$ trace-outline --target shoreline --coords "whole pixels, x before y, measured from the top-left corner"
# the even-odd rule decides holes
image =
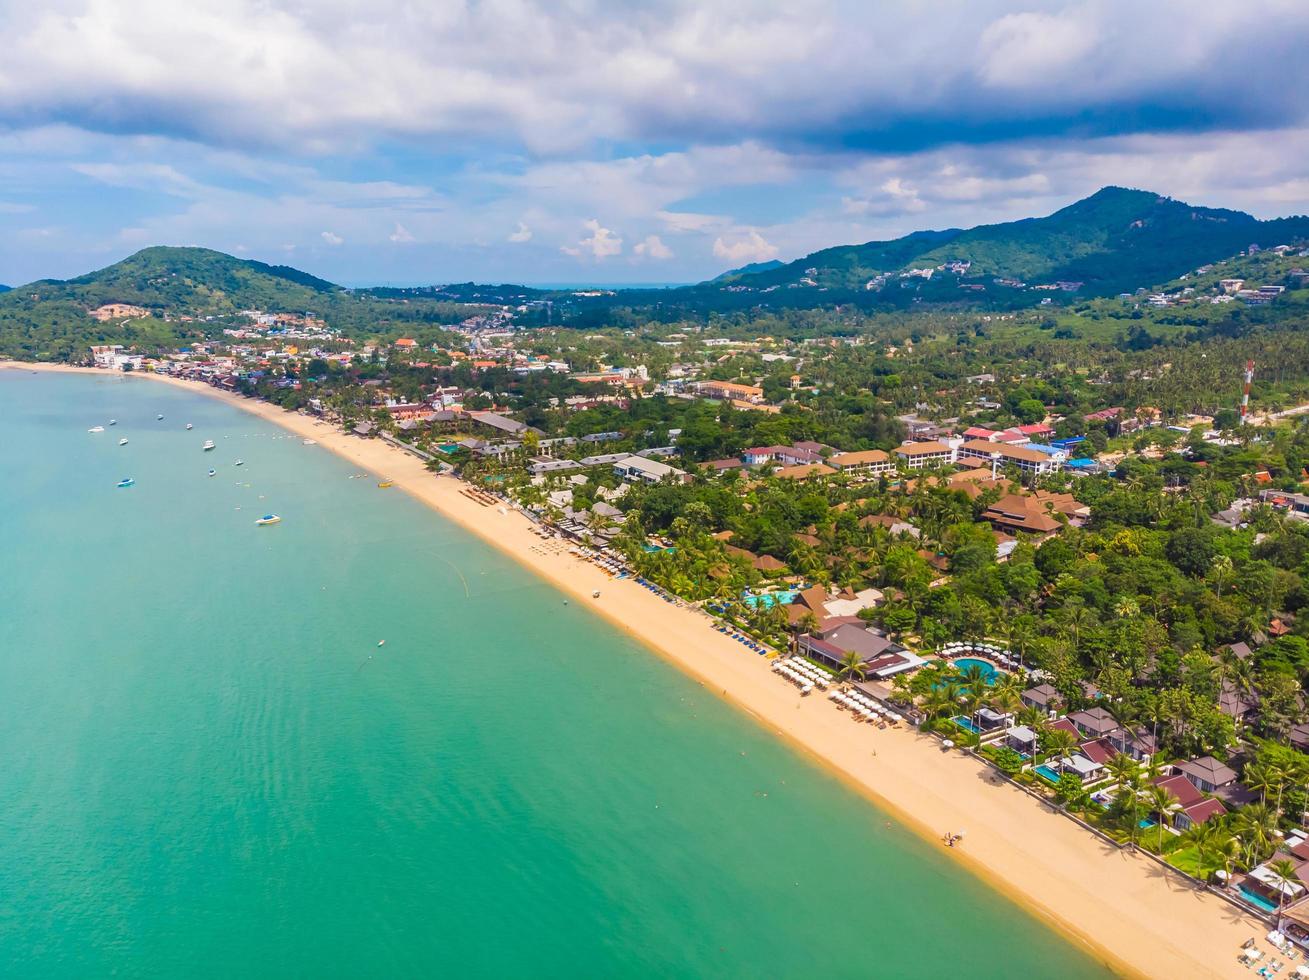
[[[613,580],[593,565],[569,555],[531,549],[541,542],[522,513],[480,505],[462,494],[463,481],[430,473],[418,459],[379,440],[363,440],[322,421],[198,383],[144,372],[136,375],[228,402],[376,474],[518,562],[652,650],[830,772],[934,845],[946,830],[967,832],[965,842],[949,852],[961,865],[1116,973],[1132,976],[1239,976],[1236,952],[1245,938],[1262,937],[1269,927],[1213,895],[1194,888],[1141,855],[1109,847],[1066,817],[995,777],[983,763],[961,753],[943,751],[935,740],[911,730],[857,727],[826,698],[805,698],[765,668],[765,662],[710,627],[710,620],[692,609],[673,606],[631,582]],[[103,369],[0,361],[0,369],[107,375]]]

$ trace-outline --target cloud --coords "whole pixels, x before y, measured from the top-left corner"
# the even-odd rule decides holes
[[[344,238],[331,231],[322,231],[319,237],[330,246],[341,246],[344,242]]]
[[[919,150],[940,146],[966,132],[988,140],[999,130],[1045,136],[1300,125],[1309,113],[1294,84],[1300,54],[1309,44],[1309,6],[1284,0],[1249,0],[1198,5],[1180,0],[1044,0],[1017,14],[1008,0],[934,0],[886,5],[847,0],[818,0],[803,7],[668,0],[640,6],[517,0],[513,2],[414,4],[408,0],[306,4],[292,0],[191,0],[183,17],[171,0],[55,0],[26,5],[10,1],[6,8],[6,57],[0,64],[0,125],[16,127],[55,122],[106,133],[174,136],[225,148],[280,147],[311,155],[360,152],[390,141],[416,141],[446,151],[478,142],[534,155],[568,153],[615,141],[676,145],[752,140],[767,144]],[[1276,31],[1251,31],[1250,24],[1276,24]]]
[[[514,243],[524,243],[530,241],[533,234],[530,228],[524,222],[519,221],[515,230],[507,236],[507,241]]]
[[[620,254],[622,250],[623,240],[615,236],[611,230],[601,226],[597,219],[589,219],[583,225],[592,233],[578,242],[576,246],[563,246],[560,251],[573,256],[589,256],[598,260]]]
[[[780,254],[778,248],[770,243],[756,230],[751,229],[743,236],[729,242],[720,237],[716,239],[713,245],[713,254],[716,258],[723,259],[735,265],[774,259]]]
[[[649,235],[641,242],[634,246],[633,251],[636,255],[657,260],[665,260],[673,258],[674,254],[670,248],[664,244],[658,235]]]
[[[394,243],[403,244],[412,243],[416,240],[414,236],[405,226],[396,221],[393,231],[389,237],[389,240]]]

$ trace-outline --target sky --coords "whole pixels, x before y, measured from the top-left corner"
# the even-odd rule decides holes
[[[1001,2],[946,0],[767,2],[523,0],[0,0],[6,36],[0,66],[0,283],[73,276],[101,267],[148,245],[198,245],[299,268],[343,284],[690,282],[750,262],[798,258],[818,248],[1049,213],[1108,184],[1144,188],[1197,204],[1238,208],[1264,218],[1309,212],[1309,104],[1299,75],[1309,48],[1309,4],[1301,0]]]

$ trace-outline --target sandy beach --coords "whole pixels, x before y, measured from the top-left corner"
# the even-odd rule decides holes
[[[1221,977],[1247,975],[1235,960],[1241,943],[1252,936],[1262,938],[1269,927],[1144,858],[1110,846],[996,776],[983,763],[909,730],[880,730],[855,723],[823,697],[805,697],[768,669],[767,662],[711,628],[709,619],[694,611],[673,606],[631,582],[612,580],[595,566],[545,547],[522,514],[480,505],[460,492],[463,483],[430,473],[419,460],[381,441],[356,439],[321,421],[195,383],[153,375],[137,375],[231,402],[374,473],[490,543],[669,660],[711,690],[836,773],[883,808],[938,845],[946,830],[967,834],[950,856],[1026,907],[1117,972],[1137,977]],[[0,363],[1,369],[105,372],[48,365]]]

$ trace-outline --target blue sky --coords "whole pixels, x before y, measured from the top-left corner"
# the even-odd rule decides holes
[[[1150,189],[1195,203],[1240,208],[1264,217],[1309,212],[1309,109],[1298,74],[1309,46],[1309,5],[1299,0],[1014,3],[944,0],[886,3],[667,2],[360,0],[3,0],[7,58],[0,62],[0,283],[77,275],[152,244],[199,245],[298,267],[341,283],[698,281],[744,262],[794,258],[825,246],[1047,213],[1110,183]]]

